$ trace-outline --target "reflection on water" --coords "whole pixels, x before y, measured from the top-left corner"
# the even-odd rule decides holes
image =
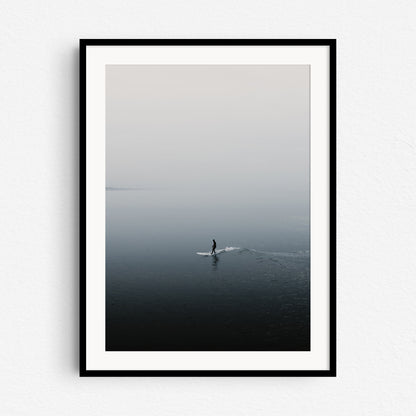
[[[215,271],[217,270],[219,259],[217,255],[213,255],[212,258],[212,270]]]
[[[174,191],[137,191],[115,192],[107,191],[106,250],[106,350],[310,350],[309,237],[308,220],[299,221],[299,213],[291,217],[289,212],[275,210],[263,211],[261,216],[252,214],[260,209],[255,202],[241,203],[239,212],[217,202],[214,210],[222,215],[213,215],[209,198],[194,193],[188,197],[185,193],[179,197]],[[196,255],[210,251],[213,237],[217,240],[219,254],[212,256]]]

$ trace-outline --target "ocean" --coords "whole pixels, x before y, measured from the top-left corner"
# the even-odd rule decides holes
[[[111,188],[106,191],[106,351],[204,351],[250,350],[255,351],[306,351],[310,349],[310,283],[309,216],[295,205],[287,205],[273,194],[251,192],[236,199],[231,190],[229,195],[218,199],[214,191],[206,193],[203,189],[181,189],[127,189]],[[217,243],[217,256],[208,255],[214,237]]]

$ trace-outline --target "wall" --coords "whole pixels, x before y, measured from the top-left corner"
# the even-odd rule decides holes
[[[415,3],[411,1],[317,1],[298,0],[276,1],[144,1],[20,1],[2,0],[0,17],[1,70],[0,75],[0,129],[1,133],[0,176],[2,196],[0,207],[1,280],[0,303],[0,414],[5,415],[226,415],[230,414],[339,415],[408,415],[416,412],[415,380],[416,314],[415,302],[416,246],[416,158]],[[78,236],[78,93],[77,54],[78,38],[98,38],[102,37],[216,38],[338,38],[338,208],[338,311],[338,378],[213,379],[109,379],[79,378],[77,374]]]

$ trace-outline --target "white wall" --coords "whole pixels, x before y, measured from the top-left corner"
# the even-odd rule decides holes
[[[416,412],[416,301],[416,116],[415,1],[355,0],[217,1],[106,0],[34,1],[3,0],[0,5],[0,181],[1,187],[0,222],[0,414],[5,415],[246,415],[409,415]],[[119,379],[79,378],[77,373],[78,241],[78,63],[77,56],[78,38],[140,37],[309,38],[338,38],[338,204],[339,208],[338,265],[338,378],[216,379]]]

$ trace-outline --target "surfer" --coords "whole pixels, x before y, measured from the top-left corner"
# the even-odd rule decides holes
[[[214,238],[213,241],[211,255],[216,254],[215,250],[216,248],[216,242]]]

